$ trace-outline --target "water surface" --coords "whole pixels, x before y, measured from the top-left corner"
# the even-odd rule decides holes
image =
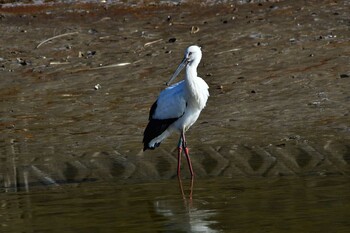
[[[350,178],[342,176],[329,177],[259,178],[238,178],[232,179],[224,178],[202,179],[194,180],[192,200],[190,198],[191,180],[182,180],[184,196],[183,196],[177,179],[158,181],[151,183],[121,183],[117,181],[107,183],[101,182],[87,183],[76,186],[64,186],[41,190],[34,190],[29,192],[5,193],[0,194],[1,205],[0,214],[1,232],[348,232],[350,225],[350,189],[349,184]]]

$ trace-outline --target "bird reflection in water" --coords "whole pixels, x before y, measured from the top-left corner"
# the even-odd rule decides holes
[[[189,206],[192,206],[193,194],[194,177],[191,177],[190,181],[190,185],[189,198],[188,196],[189,202]],[[178,180],[179,186],[180,191],[185,204],[186,206],[187,204],[187,200],[183,187],[182,180],[180,176],[178,176]]]
[[[213,225],[219,222],[212,220],[216,213],[215,211],[208,209],[203,209],[208,207],[208,201],[194,199],[193,196],[194,181],[193,177],[188,185],[183,185],[182,177],[178,177],[178,181],[180,193],[181,198],[177,198],[162,200],[158,200],[154,202],[154,209],[156,213],[164,218],[164,224],[162,224],[162,232],[179,232],[204,232],[213,233],[220,232],[219,230],[213,229]]]

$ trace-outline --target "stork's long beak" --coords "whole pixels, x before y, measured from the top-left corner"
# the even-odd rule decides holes
[[[168,86],[170,85],[173,80],[177,77],[182,70],[188,63],[188,59],[185,57],[179,65],[174,73],[166,84]]]

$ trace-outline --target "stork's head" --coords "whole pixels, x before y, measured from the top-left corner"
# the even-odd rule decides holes
[[[187,66],[187,65],[191,66],[197,67],[202,57],[202,54],[201,49],[199,46],[193,45],[191,46],[190,46],[185,50],[185,54],[183,59],[182,61],[170,79],[166,84],[166,85],[170,85],[171,82],[176,78],[183,68]]]
[[[184,61],[185,59],[187,63],[197,63],[197,65],[198,65],[201,59],[202,55],[201,48],[195,45],[188,47],[185,52],[185,56]]]

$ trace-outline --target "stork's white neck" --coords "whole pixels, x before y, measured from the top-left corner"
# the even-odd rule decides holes
[[[193,62],[189,63],[186,67],[186,77],[184,78],[189,79],[196,78],[197,76],[197,70],[198,62],[197,64]]]
[[[197,68],[198,64],[191,63],[187,65],[185,78],[186,88],[187,104],[191,105],[191,106],[196,108],[201,109],[205,106],[205,103],[202,103],[201,98],[201,90],[200,79],[197,75]]]

